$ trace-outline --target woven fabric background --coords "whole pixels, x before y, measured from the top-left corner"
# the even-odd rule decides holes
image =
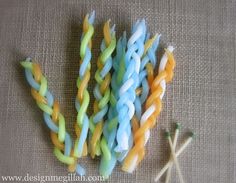
[[[151,131],[151,137],[147,147],[145,159],[133,174],[128,174],[121,171],[121,167],[117,166],[108,182],[153,182],[154,178],[169,158],[169,147],[163,136],[163,132],[165,128],[173,129],[173,121],[180,121],[183,126],[179,144],[186,138],[186,132],[192,129],[196,132],[197,136],[195,140],[180,157],[179,160],[186,182],[199,183],[231,183],[236,182],[236,65],[236,0],[230,0],[141,0],[137,1],[119,0],[48,1],[42,0],[35,1],[17,0],[6,1],[0,0],[0,110],[1,140],[0,149],[1,175],[51,175],[67,175],[67,167],[57,161],[52,153],[53,147],[49,139],[49,131],[43,121],[42,113],[36,106],[34,101],[30,95],[30,89],[25,79],[23,70],[18,63],[27,56],[34,58],[41,66],[44,73],[48,79],[50,89],[61,104],[61,109],[67,121],[67,128],[71,134],[74,134],[73,126],[76,116],[74,101],[77,89],[75,84],[79,68],[79,50],[82,21],[86,13],[96,10],[95,34],[93,41],[93,48],[92,71],[96,69],[95,63],[99,53],[99,46],[102,39],[102,27],[104,22],[110,18],[112,23],[116,24],[118,37],[124,29],[129,33],[132,25],[138,18],[145,18],[148,24],[150,33],[162,33],[162,47],[171,43],[176,48],[174,52],[177,63],[173,82],[168,85],[163,107],[158,126]],[[89,157],[80,160],[87,170],[87,175],[98,175],[98,159],[93,160]],[[94,79],[92,76],[89,86],[91,95],[94,85]],[[174,170],[172,177],[172,182],[178,182],[178,177]],[[159,50],[159,55],[163,52]]]

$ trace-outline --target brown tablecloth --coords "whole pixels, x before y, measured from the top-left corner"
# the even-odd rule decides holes
[[[30,95],[30,90],[24,76],[23,70],[20,66],[19,62],[29,55],[40,63],[47,78],[50,89],[61,104],[61,109],[67,121],[66,125],[69,132],[74,135],[73,124],[76,118],[76,111],[74,105],[74,100],[76,93],[76,80],[79,68],[79,50],[82,20],[86,13],[96,10],[95,32],[93,47],[92,71],[96,69],[95,63],[99,53],[103,23],[110,18],[112,23],[116,24],[117,36],[121,35],[123,30],[127,30],[129,35],[132,24],[139,18],[145,18],[151,33],[162,33],[161,45],[173,44],[176,48],[174,52],[177,63],[173,82],[168,85],[158,126],[151,131],[151,137],[147,147],[145,159],[133,174],[124,173],[118,164],[108,182],[153,182],[155,176],[167,161],[169,157],[169,147],[163,135],[164,128],[170,128],[173,132],[173,121],[180,121],[183,126],[179,142],[180,145],[186,137],[186,133],[190,130],[195,131],[197,135],[195,140],[179,158],[180,165],[186,182],[202,183],[206,182],[219,183],[229,183],[236,182],[236,137],[235,133],[236,127],[236,45],[236,0],[230,0],[184,0],[173,1],[169,0],[142,0],[138,1],[114,0],[52,1],[0,0],[0,99],[1,151],[0,155],[1,167],[1,175],[51,175],[67,175],[67,168],[56,159],[52,153],[53,147],[49,139],[49,131],[43,121],[43,116]],[[81,159],[81,164],[86,167],[87,175],[98,175],[99,159],[93,160],[89,157]],[[95,84],[93,76],[89,84],[90,94]],[[174,170],[172,177],[172,182],[178,182],[178,177]],[[90,104],[90,114],[92,106]]]

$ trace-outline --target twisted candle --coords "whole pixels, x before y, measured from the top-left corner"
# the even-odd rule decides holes
[[[89,17],[88,13],[85,17],[83,24],[83,32],[81,40],[80,55],[81,59],[80,63],[79,76],[77,80],[77,84],[78,92],[76,97],[75,104],[77,112],[77,117],[75,127],[76,135],[77,137],[75,143],[74,152],[74,156],[76,157],[80,157],[87,154],[87,145],[86,140],[88,132],[89,126],[89,121],[88,117],[86,113],[89,103],[90,99],[89,93],[87,89],[87,87],[90,77],[90,70],[91,66],[90,62],[91,58],[91,51],[92,43],[91,39],[94,32],[93,24],[95,16],[95,12],[92,12]]]
[[[161,60],[159,68],[159,73],[152,83],[151,88],[151,94],[147,99],[145,107],[146,109],[144,113],[141,118],[140,125],[141,125],[139,129],[135,132],[134,138],[135,144],[134,142],[134,147],[130,150],[123,164],[122,169],[123,170],[130,173],[133,172],[133,171],[138,164],[143,158],[145,153],[144,148],[144,147],[148,140],[150,135],[150,129],[153,128],[156,122],[156,119],[159,115],[162,107],[161,102],[162,99],[164,95],[166,87],[166,83],[170,82],[172,80],[173,76],[173,70],[175,66],[175,61],[172,53],[174,49],[172,46],[169,46]]]
[[[108,105],[110,98],[110,86],[111,76],[110,72],[112,65],[112,58],[111,56],[116,46],[116,40],[115,36],[114,27],[111,31],[109,24],[110,20],[105,23],[103,31],[104,37],[101,46],[101,53],[97,61],[97,66],[98,68],[95,74],[95,78],[97,83],[94,89],[95,102],[94,103],[94,113],[90,120],[90,130],[91,134],[90,143],[90,149],[91,157],[94,158],[96,153],[98,155],[100,150],[97,149],[101,148],[102,155],[109,161],[111,157],[111,153],[108,147],[106,138],[101,138],[103,127],[104,119],[108,110]]]
[[[126,44],[126,34],[124,31],[123,35],[118,41],[116,49],[116,55],[113,62],[113,67],[114,71],[112,75],[111,86],[110,104],[108,114],[108,119],[103,128],[103,136],[106,140],[108,143],[108,148],[110,152],[111,156],[110,160],[106,159],[106,157],[102,154],[99,170],[100,174],[106,178],[108,178],[112,172],[114,168],[117,161],[116,153],[114,152],[114,148],[116,145],[115,137],[118,123],[116,105],[118,97],[118,92],[122,82],[123,76],[125,70],[124,59]]]
[[[122,161],[131,147],[132,147],[133,139],[131,132],[131,126],[130,122],[134,114],[135,109],[134,106],[135,97],[136,97],[135,91],[139,82],[138,80],[138,76],[140,69],[140,61],[144,51],[144,43],[146,31],[146,26],[144,20],[140,21],[137,21],[133,28],[132,35],[129,40],[127,44],[127,50],[125,56],[125,71],[122,85],[119,91],[119,98],[116,106],[118,113],[118,121],[119,125],[117,131],[116,140],[117,138],[117,145],[114,150],[120,153],[118,160]]]
[[[137,120],[140,120],[142,111],[142,106],[145,101],[146,101],[149,91],[149,87],[147,77],[148,77],[149,81],[153,74],[153,71],[156,65],[156,58],[155,53],[158,46],[159,45],[160,35],[159,36],[155,35],[153,38],[149,39],[149,34],[147,34],[146,39],[146,41],[144,47],[144,53],[142,57],[140,69],[139,78],[139,82],[138,87],[139,87],[136,91],[135,108],[135,114],[132,120],[132,123],[136,123]]]
[[[135,114],[132,119],[132,130],[134,135],[138,129],[140,125],[138,122],[140,120],[142,112],[142,107],[147,98],[149,91],[149,87],[148,80],[150,84],[151,81],[152,83],[153,77],[154,69],[156,65],[156,59],[155,52],[159,44],[160,38],[160,34],[159,36],[155,35],[153,38],[149,39],[150,34],[147,34],[144,49],[144,55],[143,53],[141,64],[139,76],[139,83],[138,87],[139,87],[136,91],[136,96],[137,94],[135,101]],[[141,157],[143,153],[141,150],[138,155]]]
[[[59,108],[59,104],[54,98],[50,91],[48,89],[47,81],[45,77],[42,73],[39,65],[35,63],[32,63],[30,58],[28,58],[20,64],[25,68],[25,75],[28,82],[31,87],[31,93],[33,97],[36,101],[37,105],[43,112],[44,121],[48,127],[51,131],[51,140],[54,145],[54,154],[58,160],[65,164],[69,165],[69,169],[74,166],[78,173],[83,174],[84,171],[83,168],[78,165],[75,158],[71,155],[73,154],[71,136],[66,132],[65,125],[65,121],[64,117],[61,113]]]

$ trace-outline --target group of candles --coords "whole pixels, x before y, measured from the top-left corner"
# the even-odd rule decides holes
[[[93,114],[89,117],[87,111],[90,101],[90,94],[87,87],[91,76],[92,41],[92,37],[94,33],[94,25],[95,13],[93,12],[85,16],[83,23],[83,33],[81,38],[79,75],[76,83],[78,90],[75,101],[75,105],[77,112],[77,116],[75,125],[76,139],[74,144],[65,127],[65,120],[60,111],[59,104],[48,89],[47,81],[40,69],[39,65],[35,63],[29,58],[20,63],[25,69],[26,78],[31,87],[31,93],[38,106],[43,112],[45,122],[51,131],[51,140],[54,145],[54,153],[58,160],[68,165],[69,172],[76,172],[81,175],[85,175],[85,169],[77,162],[80,158],[89,154],[93,159],[97,156],[101,156],[101,160],[99,168],[100,174],[108,179],[117,162],[122,163],[122,170],[131,173],[143,159],[145,154],[145,146],[150,136],[150,129],[154,127],[162,107],[162,101],[166,88],[166,84],[172,80],[175,61],[172,53],[174,49],[172,46],[168,46],[160,61],[157,73],[155,72],[156,62],[156,51],[158,47],[160,39],[160,35],[155,35],[152,39],[147,31],[146,22],[143,20],[139,20],[133,25],[130,38],[127,41],[126,32],[116,42],[115,26],[110,27],[110,19],[105,23],[103,29],[103,33],[104,37],[100,47],[101,52],[97,60],[97,70],[95,73],[96,84],[93,91],[95,99],[93,103]]]

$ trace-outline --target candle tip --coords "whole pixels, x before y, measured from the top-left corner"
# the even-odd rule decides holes
[[[24,61],[20,61],[20,65],[25,68],[27,68],[31,63],[32,65],[32,59],[29,57],[27,57]]]
[[[88,17],[88,20],[90,24],[93,24],[95,19],[95,11],[94,10],[89,14],[91,15],[87,14],[86,17]]]
[[[111,28],[111,32],[114,33],[115,33],[116,24],[114,24]]]

